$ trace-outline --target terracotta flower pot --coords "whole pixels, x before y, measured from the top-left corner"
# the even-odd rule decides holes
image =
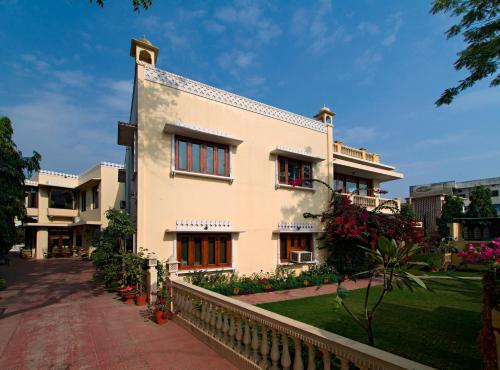
[[[168,318],[164,315],[163,311],[159,310],[155,310],[154,313],[155,322],[160,325],[164,324],[168,322]]]
[[[141,295],[136,295],[135,300],[136,298],[136,305],[138,306],[142,306],[146,305],[147,295],[148,294],[145,294]]]
[[[125,304],[135,304],[134,299],[136,295],[136,293],[123,293],[122,296],[124,300],[125,298]]]
[[[324,284],[329,284],[333,281],[329,278],[324,278],[323,281]]]

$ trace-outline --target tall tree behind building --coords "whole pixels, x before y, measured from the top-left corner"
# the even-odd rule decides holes
[[[32,157],[23,157],[22,152],[18,149],[12,138],[13,130],[10,119],[6,117],[0,117],[0,253],[6,252],[14,245],[16,238],[15,218],[21,219],[25,216],[24,185],[26,174],[30,175],[34,171],[39,170],[41,157],[40,154],[34,151]]]

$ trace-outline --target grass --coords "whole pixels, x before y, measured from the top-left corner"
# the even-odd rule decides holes
[[[478,337],[481,326],[481,282],[474,280],[462,280],[441,279],[437,280],[425,280],[430,290],[419,289],[413,292],[396,289],[387,295],[379,309],[374,320],[375,344],[379,348],[439,369],[458,369],[468,370],[481,368],[482,360],[478,345]],[[333,300],[335,295],[324,295],[308,298],[264,304],[258,306],[266,309],[367,344],[366,334],[342,308],[334,309]],[[347,304],[357,312],[362,312],[365,289],[351,291],[346,299]],[[380,288],[375,288],[373,293],[378,292]],[[376,294],[371,294],[371,298],[375,299]]]

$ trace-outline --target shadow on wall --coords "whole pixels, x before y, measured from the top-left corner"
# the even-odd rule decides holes
[[[148,166],[150,171],[153,169],[153,174],[159,174],[158,169],[170,171],[170,160],[171,142],[169,134],[164,133],[163,129],[167,122],[176,122],[180,119],[176,112],[177,100],[180,94],[180,91],[155,83],[147,81],[147,88],[142,81],[139,89],[143,94],[139,100],[139,126],[144,125],[148,126],[146,133],[142,130],[140,149],[142,151],[146,166]],[[150,164],[157,164],[161,162],[161,166],[150,166]]]

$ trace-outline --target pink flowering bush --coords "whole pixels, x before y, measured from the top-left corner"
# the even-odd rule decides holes
[[[488,263],[493,271],[500,267],[500,238],[497,238],[488,244],[482,243],[477,246],[470,244],[462,251],[457,254],[461,257],[468,263]]]

